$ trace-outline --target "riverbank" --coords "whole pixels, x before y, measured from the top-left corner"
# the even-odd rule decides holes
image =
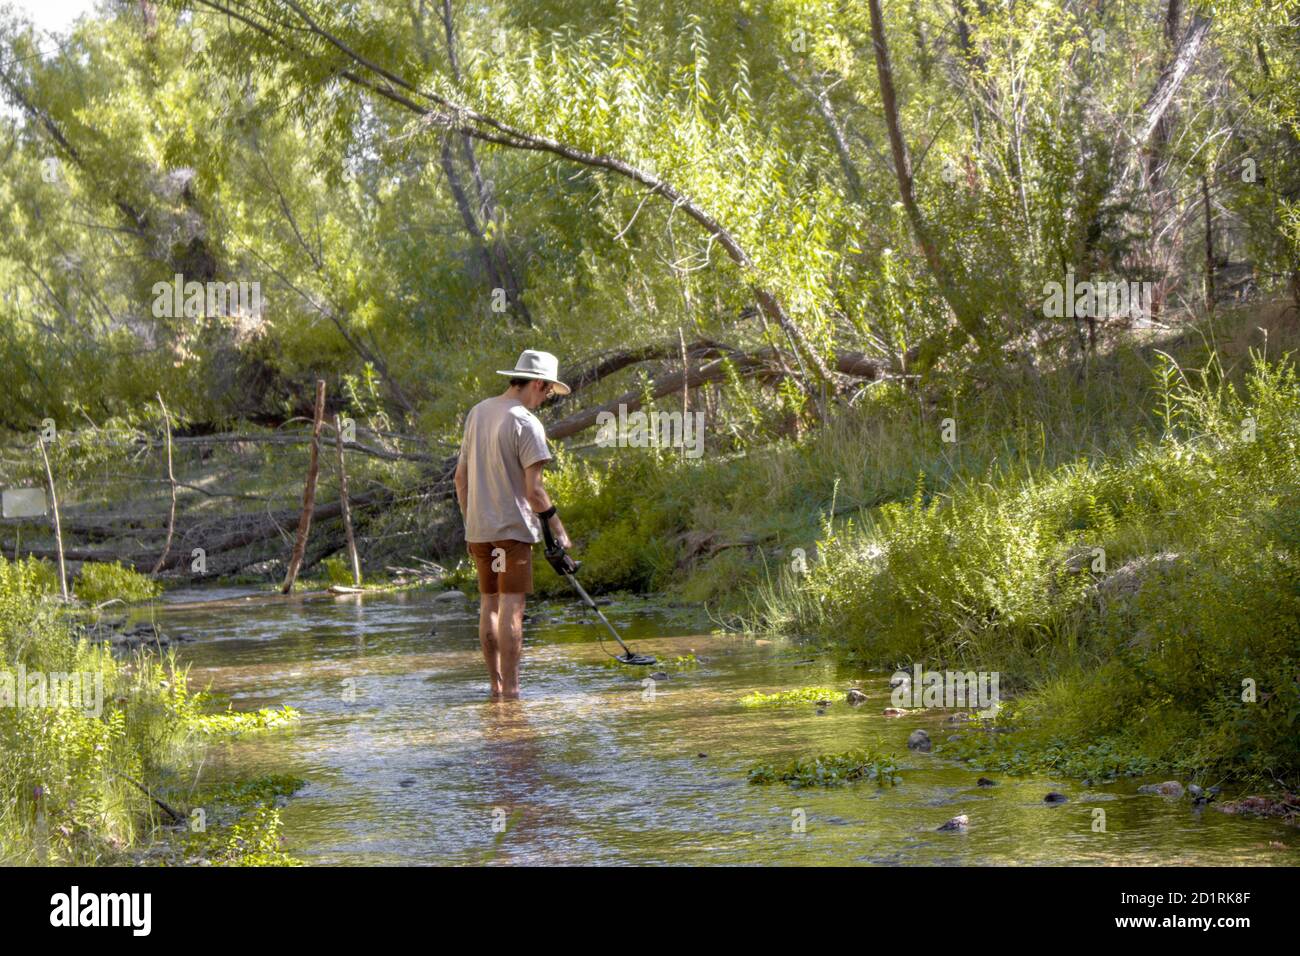
[[[235,792],[212,788],[200,777],[204,754],[211,742],[295,720],[294,711],[212,713],[207,695],[191,688],[187,672],[156,634],[146,642],[135,629],[127,631],[72,613],[55,599],[48,566],[33,560],[14,562],[0,558],[0,861],[7,865],[119,865],[166,858],[214,865],[255,865],[293,862],[279,849],[277,798],[293,790],[282,782],[247,782]]]
[[[709,602],[737,628],[803,636],[867,666],[1000,672],[1003,692],[1015,698],[999,719],[1024,731],[1013,739],[988,735],[953,748],[979,765],[1009,771],[1044,768],[1082,779],[1165,771],[1213,783],[1228,778],[1261,786],[1294,786],[1300,770],[1300,687],[1294,666],[1300,658],[1300,394],[1289,352],[1300,341],[1294,308],[1236,312],[1147,343],[1125,342],[1086,365],[1043,374],[1020,370],[930,407],[884,392],[804,441],[732,461],[698,465],[620,459],[604,469],[566,461],[559,493],[570,525],[582,529],[588,578],[609,587],[661,586],[680,596]]]

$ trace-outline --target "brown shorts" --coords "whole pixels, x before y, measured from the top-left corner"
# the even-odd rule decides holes
[[[531,594],[533,590],[532,563],[532,543],[507,539],[493,542],[468,542],[468,549],[476,565],[480,593],[485,595],[502,593],[515,594]]]

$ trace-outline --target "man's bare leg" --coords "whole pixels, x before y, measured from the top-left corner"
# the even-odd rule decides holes
[[[493,699],[500,698],[502,691],[502,680],[500,667],[498,634],[499,620],[499,594],[482,594],[480,604],[479,637],[491,684],[491,695]]]
[[[517,699],[520,693],[519,670],[522,647],[522,634],[523,618],[526,594],[500,594],[499,599],[499,609],[497,617],[497,643],[503,699]]]

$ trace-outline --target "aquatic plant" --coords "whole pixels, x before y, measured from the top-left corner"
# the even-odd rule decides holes
[[[859,749],[807,757],[799,757],[787,764],[778,766],[766,763],[755,766],[748,772],[749,783],[764,785],[783,781],[796,788],[817,786],[832,787],[859,780],[874,781],[880,785],[896,785],[901,779],[895,758],[891,755],[883,755],[865,750]]]
[[[814,703],[825,700],[829,701],[842,700],[846,697],[845,692],[822,686],[808,686],[769,694],[754,692],[741,698],[740,704],[749,707],[774,705],[779,706],[803,703]]]
[[[190,718],[189,724],[196,732],[211,736],[233,736],[287,726],[299,720],[301,715],[299,711],[287,705],[280,708],[262,708],[254,711],[240,712],[229,710],[223,713],[197,715]]]

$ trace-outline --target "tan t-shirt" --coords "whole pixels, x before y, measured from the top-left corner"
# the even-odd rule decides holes
[[[481,401],[471,409],[466,419],[460,455],[468,470],[468,488],[465,524],[467,542],[487,542],[510,539],[534,543],[541,538],[540,524],[525,496],[524,470],[534,464],[551,459],[543,425],[521,402],[505,396],[498,396]]]

